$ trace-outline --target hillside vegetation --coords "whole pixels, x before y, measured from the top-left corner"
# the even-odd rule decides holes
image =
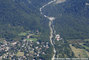
[[[57,18],[56,19],[54,22],[55,28],[58,34],[59,32],[61,34],[61,38],[62,37],[65,39],[82,39],[89,38],[89,16],[88,18],[89,14],[89,5],[87,5],[85,4],[89,2],[88,0],[65,0],[67,1],[60,4],[58,4],[54,3],[46,7],[44,7],[46,8],[42,11],[49,16],[53,16]]]
[[[16,38],[17,40],[20,39],[18,36],[19,33],[25,31],[31,30],[34,31],[38,30],[43,33],[45,33],[45,28],[48,28],[48,26],[44,24],[46,23],[47,25],[47,19],[44,18],[40,15],[39,8],[42,4],[43,3],[45,2],[41,0],[40,0],[41,4],[40,2],[39,5],[37,1],[39,0],[35,1],[32,0],[30,4],[28,1],[29,0],[0,0],[0,37],[2,38],[6,38],[8,40],[12,40]],[[47,2],[47,0],[44,1]],[[36,7],[37,6],[39,7]]]

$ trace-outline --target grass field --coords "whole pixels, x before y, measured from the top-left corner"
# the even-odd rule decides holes
[[[84,39],[84,41],[89,41],[89,39]]]
[[[81,45],[86,48],[84,49],[89,49],[89,47],[88,47],[84,45]]]
[[[40,37],[40,35],[33,35],[33,37]]]
[[[26,36],[28,34],[25,32],[23,32],[17,35],[21,36]]]
[[[24,56],[24,52],[19,52],[21,51],[17,52],[16,56]]]
[[[25,36],[30,32],[32,31],[25,31],[27,32],[22,32],[17,35],[19,36]]]
[[[30,38],[28,39],[25,40],[36,42],[37,40],[37,38]]]
[[[82,44],[85,44],[83,43],[79,43],[80,45],[86,49],[89,49],[89,47]]]
[[[77,58],[88,58],[89,56],[89,52],[85,51],[87,50],[76,48],[70,44],[70,47],[74,53]]]

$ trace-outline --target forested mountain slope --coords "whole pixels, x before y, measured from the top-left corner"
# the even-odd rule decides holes
[[[46,19],[41,15],[40,14],[39,8],[43,5],[47,3],[47,2],[51,0],[7,0],[9,1],[5,0],[0,0],[0,37],[9,39],[12,38],[17,37],[17,34],[23,31],[30,30],[35,30],[37,29],[43,32],[45,31],[43,30],[47,31],[49,31],[45,29],[48,28],[47,24],[45,23],[48,23],[48,20]],[[56,4],[56,3],[51,4],[43,9],[44,14],[48,15],[49,16],[55,16],[56,18],[56,20],[54,22],[57,33],[60,33],[63,38],[68,39],[73,38],[73,39],[77,38],[75,39],[82,38],[89,38],[88,36],[89,34],[89,13],[88,9],[89,11],[89,6],[85,4],[89,2],[88,0],[66,0],[66,2],[60,4]]]
[[[47,0],[42,1],[44,0],[37,1],[39,0],[0,0],[0,37],[3,38],[9,39],[17,37],[18,38],[17,34],[18,36],[18,32],[19,33],[23,31],[30,30],[37,30],[37,29],[41,31],[44,31],[45,29],[43,27],[47,28],[47,25],[44,24],[47,23],[47,20],[41,16],[39,10],[39,8],[43,5],[41,4],[45,3],[49,1]],[[45,21],[43,20],[45,19]]]
[[[89,6],[85,4],[89,2],[88,0],[69,0],[67,1],[63,4],[57,6],[63,7],[61,8],[64,9],[60,11],[62,12],[60,16],[57,16],[57,18],[55,22],[56,28],[57,31],[61,31],[60,32],[64,38],[69,39],[82,39],[86,38],[84,39],[89,38],[88,34],[89,36],[89,16],[88,18],[89,14]]]
[[[44,7],[46,8],[42,11],[49,16],[53,16],[57,18],[56,19],[54,22],[54,23],[57,33],[60,33],[63,38],[68,39],[78,39],[89,38],[89,5],[86,5],[86,3],[89,3],[89,1],[87,0],[65,0],[67,1],[60,4],[58,4],[54,3],[46,7]]]

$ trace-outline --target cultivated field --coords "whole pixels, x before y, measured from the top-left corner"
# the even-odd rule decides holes
[[[76,48],[70,44],[70,47],[74,53],[77,58],[88,58],[89,56],[89,52],[85,51],[87,50]]]

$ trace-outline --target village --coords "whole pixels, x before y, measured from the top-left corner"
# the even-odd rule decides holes
[[[41,57],[44,56],[45,56],[49,53],[45,52],[49,49],[50,49],[50,42],[44,42],[38,39],[40,35],[40,33],[37,29],[36,33],[30,32],[31,31],[27,32],[27,34],[25,33],[18,34],[25,37],[21,40],[17,41],[11,40],[13,41],[6,41],[5,39],[3,40],[4,39],[0,40],[0,60],[6,59],[13,60],[17,60],[15,59],[20,60],[30,60],[28,59],[33,60],[37,60],[38,59],[42,60],[45,59]],[[62,40],[62,37],[61,39],[60,34],[56,34],[55,38],[56,40],[57,41]]]
[[[43,42],[37,39],[37,37],[33,37],[34,34],[32,33],[30,34],[29,32],[29,36],[28,34],[25,39],[17,41],[13,41],[9,42],[5,40],[2,41],[4,42],[0,42],[0,60],[6,59],[13,60],[17,60],[15,59],[20,60],[30,60],[28,59],[33,60],[37,60],[38,57],[39,59],[42,60],[44,59],[40,57],[43,56],[47,55],[46,50],[49,49],[50,45],[49,46],[49,42]],[[38,35],[40,34],[35,34]]]

